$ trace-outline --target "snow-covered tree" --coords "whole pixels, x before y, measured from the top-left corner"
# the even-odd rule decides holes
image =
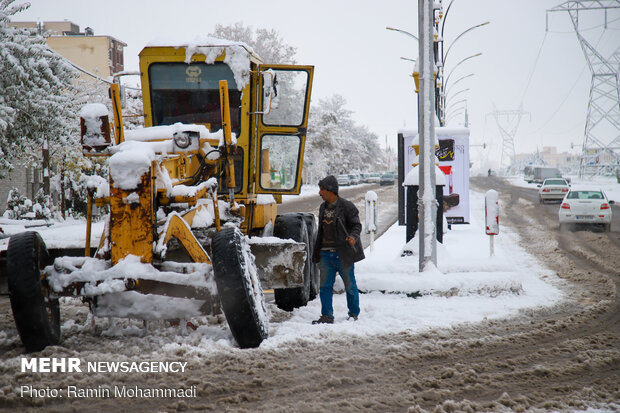
[[[245,26],[241,22],[237,22],[232,26],[216,25],[214,31],[208,35],[213,37],[246,43],[262,58],[265,63],[282,64],[296,64],[295,58],[296,52],[296,48],[287,44],[280,36],[278,32],[272,29],[255,29]]]
[[[7,209],[3,215],[7,218],[14,219],[18,219],[22,217],[26,214],[32,211],[32,201],[24,196],[19,192],[18,188],[14,188],[9,191],[7,199]]]
[[[35,214],[35,218],[42,219],[48,219],[52,217],[53,205],[52,206],[51,196],[45,193],[42,187],[35,196],[35,202],[33,206],[33,211]]]
[[[329,174],[335,174],[359,171],[382,170],[386,168],[386,158],[378,143],[378,136],[362,125],[356,125],[352,118],[353,113],[346,107],[346,100],[341,95],[334,95],[328,98],[319,100],[318,105],[313,105],[310,113],[304,163],[304,169],[308,175],[317,178]],[[285,42],[275,30],[254,29],[238,22],[231,26],[217,25],[211,36],[246,43],[262,58],[265,63],[295,64],[296,49]],[[301,83],[291,79],[291,75],[281,71],[278,75],[279,107],[272,114],[265,116],[265,120],[271,123],[278,124],[281,120],[294,118],[298,108],[290,103],[303,101],[302,91],[290,86]]]
[[[310,171],[311,175],[317,178],[330,174],[334,174],[385,169],[385,155],[378,145],[378,136],[368,130],[366,126],[356,125],[352,118],[353,112],[346,108],[346,100],[341,95],[334,95],[329,98],[319,100],[318,105],[312,107],[309,122],[307,144],[307,154],[304,161],[304,168]]]
[[[75,70],[64,58],[50,49],[42,36],[25,30],[11,27],[8,23],[15,14],[28,8],[29,3],[13,5],[16,0],[0,0],[0,176],[18,164],[39,166],[42,145],[46,138],[52,146],[70,146],[75,144],[75,108],[73,80],[76,76]]]

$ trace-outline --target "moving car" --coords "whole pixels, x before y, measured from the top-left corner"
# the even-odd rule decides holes
[[[394,177],[393,173],[383,173],[385,174],[381,175],[379,183],[383,186],[384,185],[393,185],[394,183]]]
[[[559,212],[560,231],[569,225],[581,225],[585,224],[601,226],[606,233],[610,231],[612,216],[611,206],[615,202],[608,199],[604,192],[599,189],[589,188],[577,189],[579,190],[571,189],[563,200]]]
[[[539,203],[543,203],[548,200],[563,200],[566,195],[569,192],[570,186],[566,179],[560,178],[548,178],[540,185],[538,185],[539,189]]]
[[[359,175],[357,174],[349,174],[350,184],[352,185],[356,185],[360,183],[361,183],[361,179]]]
[[[367,182],[372,183],[379,183],[381,175],[382,174],[376,173],[370,173],[368,179],[367,177]]]
[[[351,181],[349,175],[347,174],[340,174],[342,175],[338,175],[337,179],[339,187],[340,186],[346,186],[351,185]]]

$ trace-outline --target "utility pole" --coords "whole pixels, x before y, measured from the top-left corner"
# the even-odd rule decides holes
[[[499,169],[502,170],[509,167],[514,163],[515,157],[515,152],[514,139],[521,120],[524,115],[529,115],[529,113],[520,109],[516,110],[506,110],[502,111],[496,110],[492,112],[486,115],[494,117],[502,138],[502,149]]]
[[[435,52],[433,31],[434,27],[434,0],[418,0],[419,66],[418,125],[420,152],[419,194],[418,199],[419,209],[419,271],[424,272],[426,265],[431,261],[435,266],[437,262],[436,249],[436,221],[437,205],[435,195],[435,164],[434,160],[435,134],[434,128],[436,83],[435,78]]]
[[[579,12],[604,10],[604,27],[607,28],[607,10],[620,9],[620,0],[583,0],[579,1],[567,1],[547,11],[547,18],[549,12],[564,11],[569,13],[577,37],[591,72],[591,83],[582,151],[579,172],[579,178],[612,173],[620,163],[620,76],[618,69],[620,62],[620,48],[616,49],[611,58],[606,59],[592,46],[579,31]]]
[[[44,137],[42,153],[43,180],[43,187],[45,195],[51,195],[50,180],[50,168],[49,149],[47,137]]]

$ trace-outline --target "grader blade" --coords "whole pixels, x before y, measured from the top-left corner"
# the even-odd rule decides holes
[[[255,262],[262,285],[264,289],[303,287],[304,283],[304,267],[306,259],[306,247],[304,243],[300,243],[292,240],[284,240],[277,238],[261,238],[255,237],[250,239],[250,246],[252,254],[255,256]]]

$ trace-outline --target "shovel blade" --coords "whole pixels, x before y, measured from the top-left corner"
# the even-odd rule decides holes
[[[289,240],[284,240],[273,237],[254,237],[250,239],[250,245],[251,251],[255,258],[255,263],[263,289],[294,288],[304,286],[304,267],[306,259],[306,244]]]

